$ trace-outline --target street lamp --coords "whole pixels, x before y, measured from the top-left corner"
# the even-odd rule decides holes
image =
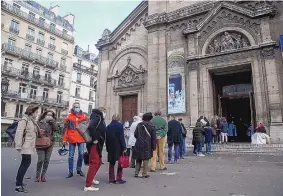
[[[1,83],[1,94],[3,98],[3,93],[7,92],[9,87],[9,79],[8,81],[7,77],[3,77],[5,78],[2,78]]]

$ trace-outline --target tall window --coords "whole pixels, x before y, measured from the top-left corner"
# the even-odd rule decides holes
[[[33,76],[38,77],[40,76],[40,68],[39,67],[35,67],[33,71]]]
[[[81,90],[79,86],[77,86],[75,91],[75,95],[76,97],[80,97],[80,90]]]
[[[59,75],[58,85],[63,86],[64,82],[64,75],[59,74],[61,75]]]
[[[31,86],[30,93],[30,97],[31,99],[35,99],[36,97],[37,91],[37,87],[32,85]]]
[[[23,105],[21,104],[17,104],[16,107],[15,117],[17,118],[21,118],[23,114]]]
[[[45,22],[45,19],[41,17],[39,18],[39,22],[42,26]]]
[[[60,119],[61,115],[61,110],[58,110],[57,108],[56,113],[56,118],[59,119]]]
[[[5,114],[6,102],[1,101],[1,116],[7,116]]]
[[[93,101],[93,91],[89,91],[89,100],[92,101]]]
[[[30,11],[28,17],[30,21],[34,21],[35,19],[35,14],[31,12]]]
[[[65,66],[66,62],[66,59],[65,58],[61,58],[61,63],[60,64]]]
[[[55,29],[56,25],[52,23],[50,23],[50,29],[51,31],[55,31]]]
[[[29,65],[25,63],[23,63],[22,66],[21,74],[23,75],[27,75],[29,71]]]
[[[13,20],[12,19],[10,28],[14,30],[17,30],[18,32],[19,28],[19,23]]]
[[[69,32],[67,30],[63,29],[63,34],[67,34]]]
[[[55,38],[51,37],[50,38],[50,44],[55,45]]]
[[[43,114],[47,109],[48,108],[41,107],[41,114]]]
[[[36,50],[36,54],[40,56],[42,55],[42,49],[41,48],[37,48]]]
[[[91,114],[92,112],[93,105],[91,104],[89,104],[88,109],[88,114]]]
[[[11,48],[15,46],[15,40],[11,39],[8,39],[8,47]]]
[[[90,80],[90,86],[93,87],[94,83],[94,77],[91,77]]]
[[[46,57],[50,60],[53,60],[53,54],[52,53],[48,53],[48,56]]]
[[[17,5],[19,4],[13,3],[13,6],[18,9],[22,8],[20,7],[22,6]]]
[[[38,34],[38,39],[39,39],[43,41],[44,39],[44,33],[40,32]]]
[[[47,101],[48,97],[48,93],[49,89],[45,88],[43,90],[43,101]]]
[[[68,48],[68,44],[64,42],[63,41],[62,49],[66,50],[67,52]]]
[[[32,46],[28,44],[25,45],[25,50],[31,52],[32,48]]]
[[[62,101],[62,92],[58,91],[57,94],[57,103],[61,103]]]
[[[81,73],[79,72],[77,72],[77,82],[80,83],[81,83]]]
[[[28,29],[28,35],[33,36],[34,36],[35,33],[34,28],[33,30],[30,26]]]
[[[46,71],[45,74],[45,81],[50,81],[51,79],[51,71]]]
[[[13,60],[11,59],[5,58],[4,65],[4,66],[8,66],[6,65],[11,66],[12,66]]]
[[[27,85],[22,83],[20,83],[19,88],[19,92],[18,90],[19,94],[22,94],[20,95],[25,94],[27,93]]]
[[[81,65],[82,64],[82,60],[78,59],[78,64]]]

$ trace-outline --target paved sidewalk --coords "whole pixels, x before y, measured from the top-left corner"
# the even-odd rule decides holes
[[[102,166],[98,174],[97,179],[101,182],[100,189],[98,193],[83,192],[82,189],[84,185],[84,178],[77,176],[70,179],[65,179],[67,172],[67,157],[62,157],[58,156],[55,149],[54,150],[47,177],[48,182],[44,183],[35,183],[34,178],[35,172],[36,156],[33,157],[32,165],[29,169],[27,175],[33,178],[25,181],[28,185],[28,196],[83,196],[88,195],[111,196],[175,196],[179,195],[188,196],[266,196],[281,196],[283,192],[283,156],[258,155],[216,154],[204,157],[197,157],[190,154],[185,160],[181,160],[179,165],[167,165],[168,171],[163,173],[159,171],[149,174],[152,176],[148,179],[137,179],[132,177],[134,173],[133,169],[124,169],[124,178],[128,184],[120,185],[111,185],[107,184],[108,178],[108,163]],[[14,190],[15,177],[20,160],[20,156],[13,148],[2,148],[2,196],[9,196],[19,195]],[[87,167],[84,167],[84,171],[87,172]]]

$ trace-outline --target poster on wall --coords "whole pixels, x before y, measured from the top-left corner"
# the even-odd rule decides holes
[[[283,35],[280,35],[280,45],[282,57],[282,61],[283,59]]]
[[[184,113],[186,112],[185,91],[185,69],[184,67],[185,63],[184,56],[181,54],[176,54],[174,55],[170,55],[168,59],[168,114],[179,114]]]

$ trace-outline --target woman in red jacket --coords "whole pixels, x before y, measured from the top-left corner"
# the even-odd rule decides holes
[[[81,176],[85,176],[81,169],[82,167],[83,160],[84,146],[85,141],[76,128],[78,124],[84,121],[88,121],[88,117],[84,114],[80,108],[80,104],[76,102],[74,102],[72,110],[71,108],[71,113],[67,116],[64,122],[65,131],[62,139],[64,146],[68,141],[69,145],[69,156],[68,160],[69,172],[68,176],[65,178],[69,178],[73,177],[74,157],[75,149],[77,145],[78,147],[78,155],[77,166],[76,171],[77,169],[77,174]]]

